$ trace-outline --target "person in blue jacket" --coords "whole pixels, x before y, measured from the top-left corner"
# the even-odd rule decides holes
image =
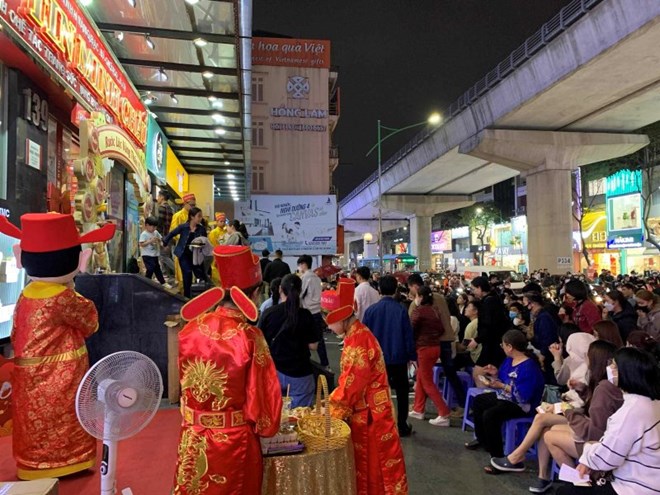
[[[409,402],[408,364],[417,359],[411,322],[406,309],[394,297],[398,284],[397,280],[393,276],[389,275],[381,278],[380,283],[381,300],[367,308],[363,318],[363,324],[370,329],[380,344],[385,362],[390,387],[395,390],[397,398],[397,409],[398,413],[397,422],[400,436],[409,436],[412,432],[412,427],[407,423]]]
[[[496,393],[484,393],[475,397],[473,405],[475,435],[476,439],[464,446],[472,450],[483,447],[490,453],[491,457],[503,457],[502,424],[508,420],[533,415],[541,402],[544,388],[543,374],[535,355],[527,350],[527,338],[521,331],[513,329],[506,332],[503,337],[501,345],[506,357],[499,369],[492,365],[484,366],[478,380]],[[492,472],[494,468],[490,469],[486,468],[487,472]]]
[[[206,229],[202,224],[203,216],[201,209],[193,207],[189,210],[188,217],[188,221],[180,225],[170,232],[163,239],[163,243],[166,247],[174,237],[179,236],[178,241],[174,249],[174,254],[178,259],[182,272],[184,296],[190,299],[193,276],[193,272],[201,279],[206,279],[203,269],[203,265],[193,265],[193,253],[190,245],[194,239],[207,236]]]
[[[553,368],[552,369],[553,356],[549,348],[554,343],[558,342],[558,322],[548,310],[544,308],[545,301],[540,294],[533,293],[525,296],[530,313],[534,316],[533,335],[531,339],[532,346],[538,350],[543,357],[543,361],[542,365],[545,383],[549,385],[556,385],[556,380]]]

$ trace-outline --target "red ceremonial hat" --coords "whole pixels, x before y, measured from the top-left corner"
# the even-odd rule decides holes
[[[30,213],[21,216],[21,229],[17,228],[4,217],[0,217],[0,232],[20,240],[20,246],[22,251],[30,253],[46,253],[73,248],[82,244],[108,241],[114,236],[116,225],[109,223],[100,228],[86,233],[81,236],[78,231],[73,216],[56,213]]]
[[[215,220],[220,223],[224,223],[226,220],[226,214],[223,212],[217,212],[215,215]]]
[[[225,291],[229,290],[233,302],[250,321],[256,321],[258,317],[258,310],[254,302],[240,289],[247,289],[258,284],[263,280],[258,256],[254,255],[249,246],[234,246],[220,245],[215,248],[213,252],[222,287],[208,291],[188,302],[181,310],[182,317],[187,320],[193,319],[207,311],[224,298]]]
[[[354,305],[355,281],[350,278],[339,278],[336,290],[332,290],[324,291],[321,296],[321,308],[328,313],[325,318],[327,324],[332,324],[346,319],[353,315],[354,311]]]
[[[189,193],[184,195],[183,194],[182,201],[185,203],[192,202],[190,201],[195,201],[196,203],[196,198],[194,194],[195,193]]]

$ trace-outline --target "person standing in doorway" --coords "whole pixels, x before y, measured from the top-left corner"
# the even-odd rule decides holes
[[[311,270],[312,262],[312,257],[309,255],[301,255],[297,261],[298,269],[302,276],[301,301],[302,307],[310,311],[317,327],[317,334],[321,336],[317,350],[321,366],[329,371],[329,362],[323,335],[325,328],[325,324],[321,312],[321,292],[322,284],[320,278]]]
[[[409,398],[408,365],[417,359],[411,323],[405,309],[394,297],[398,284],[397,280],[391,275],[385,275],[380,280],[381,300],[366,310],[362,323],[374,334],[380,345],[385,363],[390,387],[395,390],[397,398],[397,424],[400,436],[409,436],[412,432],[412,428],[407,421],[408,416]]]

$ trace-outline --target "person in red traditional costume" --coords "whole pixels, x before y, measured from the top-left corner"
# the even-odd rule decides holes
[[[75,292],[73,281],[75,275],[85,270],[92,253],[91,249],[82,249],[82,244],[104,242],[112,238],[116,225],[110,224],[80,236],[72,216],[55,213],[24,214],[21,218],[22,231],[0,216],[0,232],[21,240],[14,248],[17,264],[25,269],[31,281],[24,289],[15,307],[11,339],[15,355],[15,365],[12,388],[13,454],[17,464],[17,476],[24,480],[64,476],[94,467],[97,441],[83,430],[78,421],[75,410],[75,398],[78,386],[89,367],[85,340],[98,329],[98,313],[93,303]]]
[[[357,476],[357,495],[408,494],[408,485],[405,464],[399,436],[394,418],[389,384],[384,361],[379,343],[369,329],[357,319],[354,313],[353,299],[355,287],[353,279],[339,279],[337,291],[323,291],[321,302],[323,310],[327,312],[326,323],[335,334],[344,338],[344,346],[341,357],[341,372],[336,389],[330,395],[329,402],[331,415],[349,422],[354,447]]]
[[[282,400],[277,373],[266,342],[261,331],[249,323],[257,319],[258,311],[255,302],[259,296],[262,280],[259,260],[247,246],[221,246],[214,247],[214,256],[222,284],[222,288],[214,288],[189,301],[182,309],[181,316],[189,322],[179,334],[179,365],[183,422],[180,438],[174,490],[174,495],[261,495],[262,473],[262,458],[259,437],[271,437],[279,431]],[[214,311],[209,311],[219,302],[219,307]]]

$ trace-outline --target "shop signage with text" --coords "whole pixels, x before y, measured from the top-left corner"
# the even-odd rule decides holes
[[[252,65],[282,66],[291,67],[330,68],[330,40],[324,40],[289,39],[277,38],[260,38],[254,37],[252,43]]]
[[[73,0],[0,0],[0,23],[49,69],[65,87],[71,91],[79,101],[92,111],[105,111],[112,121],[124,129],[142,148],[145,144],[147,126],[146,111],[139,97],[93,24]]]

